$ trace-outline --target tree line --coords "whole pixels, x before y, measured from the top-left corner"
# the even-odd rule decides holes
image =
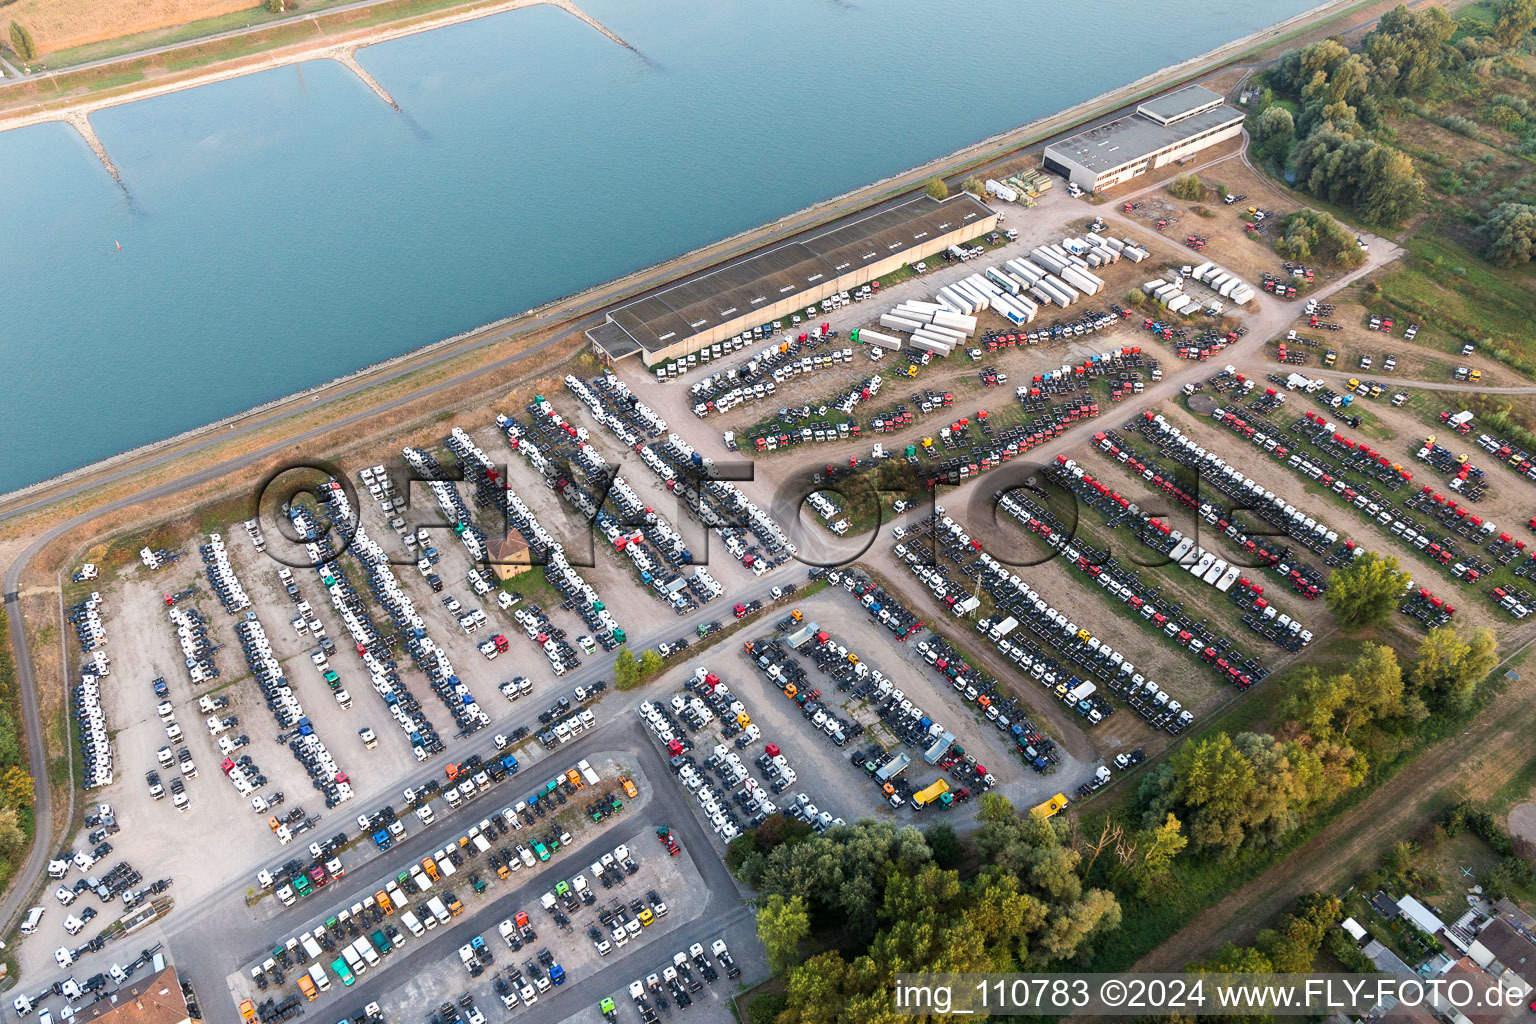
[[[1440,6],[1411,11],[1402,5],[1387,14],[1353,52],[1337,36],[1288,52],[1264,77],[1258,111],[1249,124],[1255,155],[1274,166],[1293,166],[1296,185],[1320,199],[1348,207],[1369,223],[1388,227],[1401,224],[1424,210],[1425,188],[1412,159],[1393,144],[1395,136],[1385,122],[1387,113],[1436,93],[1448,73],[1525,46],[1536,19],[1536,0],[1495,0],[1490,23],[1467,19],[1459,25]],[[1487,242],[1486,257],[1506,266],[1529,261],[1536,250],[1536,207],[1520,200],[1494,204],[1479,229]],[[1492,107],[1488,120],[1506,127],[1526,123],[1515,98]],[[1305,238],[1286,239],[1296,253]],[[1476,126],[1465,118],[1466,124],[1455,129],[1473,131]],[[1283,98],[1296,106],[1297,114],[1277,100]]]

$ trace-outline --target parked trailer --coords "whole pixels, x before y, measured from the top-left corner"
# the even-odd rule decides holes
[[[1171,313],[1184,314],[1199,307],[1199,303],[1186,295],[1179,293],[1166,301],[1166,307]]]
[[[1009,298],[1005,297],[994,303],[994,310],[1016,326],[1023,326],[1029,323],[1033,318],[1033,313],[1018,305]]]
[[[1256,293],[1250,285],[1245,283],[1233,291],[1228,297],[1232,302],[1240,305],[1245,304],[1253,299]]]
[[[948,356],[952,350],[951,346],[931,338],[919,335],[914,335],[910,343],[912,348],[933,353],[942,356]]]
[[[936,325],[940,325],[962,331],[965,335],[973,334],[977,328],[977,321],[975,317],[955,313],[945,310],[934,314],[932,322]]]
[[[882,348],[893,350],[900,349],[902,343],[899,338],[864,328],[859,330],[858,341],[876,345]]]
[[[934,314],[925,310],[913,308],[906,304],[901,304],[888,312],[903,319],[921,323],[931,322]]]
[[[947,286],[939,290],[938,297],[954,311],[963,315],[973,314],[976,308],[973,302],[951,286]]]
[[[1063,281],[1077,288],[1091,296],[1096,294],[1103,288],[1103,283],[1087,273],[1076,268],[1069,267],[1063,273]]]
[[[1007,261],[1006,268],[1027,286],[1037,283],[1044,273],[1040,268],[1024,260],[1015,258]]]
[[[991,178],[984,180],[984,189],[990,195],[1007,202],[1017,202],[1019,197],[1017,191]]]
[[[1017,315],[1021,317],[1024,323],[1032,321],[1038,313],[1038,307],[1035,302],[1021,295],[1008,298],[1008,303]]]
[[[1186,537],[1181,539],[1178,543],[1169,553],[1170,562],[1178,564],[1183,557],[1189,552],[1194,545],[1194,539]]]
[[[990,308],[990,302],[986,294],[964,281],[957,281],[949,287],[958,294],[969,302],[972,307],[972,314]]]
[[[1024,311],[1028,319],[1032,320],[1037,314],[1039,308],[1037,302],[1021,293],[1020,295],[1012,297],[1011,300],[1014,305]]]
[[[1042,279],[1043,283],[1062,293],[1067,297],[1069,304],[1077,301],[1082,297],[1080,292],[1060,277],[1048,276]]]
[[[924,326],[917,332],[926,336],[944,339],[954,346],[961,345],[965,339],[965,335],[958,331],[935,324]]]
[[[1217,590],[1224,593],[1228,591],[1240,576],[1240,570],[1238,566],[1229,565],[1225,572],[1215,585]]]
[[[1048,274],[1059,274],[1065,267],[1065,262],[1059,259],[1052,254],[1037,249],[1029,255],[1028,259]]]
[[[1205,276],[1215,268],[1215,263],[1207,261],[1195,267],[1192,271],[1190,276],[1203,281]]]
[[[1021,289],[1019,282],[1003,271],[995,267],[986,269],[986,277],[1009,294],[1017,294]]]
[[[1139,263],[1148,258],[1150,254],[1145,248],[1127,243],[1121,252],[1123,256],[1131,260],[1132,262]]]
[[[879,321],[880,326],[906,333],[910,333],[916,330],[922,325],[918,322],[903,318],[894,314],[882,314]]]
[[[1218,558],[1201,578],[1203,582],[1214,586],[1227,570],[1229,566],[1225,560]]]
[[[940,303],[917,300],[905,300],[900,306],[910,309],[915,312],[923,312],[930,315],[944,311],[944,307]]]
[[[1054,278],[1047,277],[1042,279],[1036,287],[1044,292],[1046,300],[1062,308],[1068,307],[1073,301]]]

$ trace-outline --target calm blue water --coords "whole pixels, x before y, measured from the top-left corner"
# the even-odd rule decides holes
[[[199,425],[688,250],[1062,108],[1307,8],[1313,0],[1258,5],[1229,0],[1079,0],[1066,18],[1057,4],[981,0],[947,9],[924,0],[587,0],[586,9],[644,53],[639,58],[554,7],[523,10],[370,48],[358,57],[404,108],[395,113],[338,63],[317,61],[103,111],[92,120],[124,177],[119,188],[72,130],[56,124],[0,134],[0,187],[7,222],[0,243],[0,492]]]

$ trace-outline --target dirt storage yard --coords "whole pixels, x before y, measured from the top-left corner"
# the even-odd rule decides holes
[[[1448,576],[1444,568],[1398,539],[1387,530],[1316,483],[1303,480],[1290,469],[1273,460],[1255,457],[1239,462],[1246,476],[1313,515],[1320,512],[1332,529],[1338,530],[1341,540],[1349,536],[1370,550],[1393,555],[1418,584],[1456,603],[1458,628],[1489,626],[1497,629],[1508,626],[1511,620],[1495,610],[1476,586],[1466,589]],[[1231,449],[1232,434],[1215,426],[1208,418],[1164,409],[1167,419],[1203,446],[1235,454],[1240,459],[1249,452]],[[1290,403],[1274,421],[1288,424],[1303,411]],[[1403,452],[1404,464],[1414,466],[1416,487],[1420,469],[1430,469]],[[1410,487],[1395,492],[1394,498],[1399,504],[1413,493]],[[1481,550],[1468,542],[1464,545],[1470,550]]]
[[[916,643],[931,631],[921,631],[903,643],[894,643],[890,632],[876,623],[854,597],[839,587],[827,589],[798,604],[807,622],[814,621],[839,644],[888,677],[923,713],[955,734],[955,741],[998,779],[996,789],[1017,806],[1034,804],[1065,788],[1072,790],[1092,772],[1092,766],[1072,755],[1073,744],[1062,744],[1061,761],[1050,775],[1041,776],[1023,764],[1009,739],[974,706],[968,706],[917,652]],[[923,762],[921,749],[904,746],[875,715],[875,703],[839,692],[817,668],[812,659],[801,657],[812,686],[822,689],[822,700],[840,715],[864,724],[867,732],[839,749],[804,720],[795,704],[763,680],[760,684],[785,717],[830,759],[826,769],[850,777],[866,803],[881,804],[877,786],[848,762],[849,753],[877,742],[886,749],[906,752],[914,761],[906,771],[915,790],[937,779],[941,772]],[[974,655],[981,646],[974,635],[954,634],[952,639]],[[1018,686],[1015,690],[1027,707],[1041,705],[1040,695]],[[956,806],[952,814],[972,816],[977,803]],[[1055,727],[1046,730],[1061,744],[1063,738]],[[903,819],[913,813],[904,807],[896,816]],[[929,622],[949,631],[951,623]],[[1010,677],[994,672],[1004,682]]]
[[[1278,218],[1299,208],[1234,157],[1193,169],[1206,186],[1222,185],[1227,193],[1246,197],[1228,206],[1214,189],[1201,202],[1176,199],[1164,184],[1125,195],[1110,195],[1105,205],[1119,212],[1127,202],[1134,206],[1128,216],[1149,232],[1157,232],[1182,248],[1191,234],[1207,240],[1202,252],[1185,247],[1188,265],[1211,261],[1241,276],[1258,289],[1264,273],[1284,275],[1283,261],[1272,248]],[[1142,264],[1139,269],[1159,269],[1158,254]],[[1255,223],[1247,212],[1251,207],[1267,215]],[[1318,267],[1314,285],[1325,282],[1329,275]],[[1253,233],[1244,228],[1247,222],[1259,225]],[[1156,229],[1160,220],[1167,221],[1160,232]]]

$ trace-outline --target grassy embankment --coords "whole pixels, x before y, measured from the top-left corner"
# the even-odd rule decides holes
[[[8,612],[0,607],[0,891],[9,884],[27,849],[35,829],[32,804],[32,781],[26,767],[27,755],[21,721],[16,665],[10,639]]]

